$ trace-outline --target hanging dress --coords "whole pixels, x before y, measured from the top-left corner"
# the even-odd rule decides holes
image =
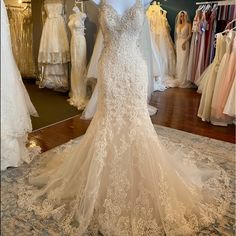
[[[233,81],[233,84],[230,91],[226,104],[224,108],[224,109],[223,113],[227,115],[235,118],[236,116],[236,98],[235,100],[236,96],[236,74]]]
[[[227,116],[223,114],[224,107],[220,106],[223,94],[222,92],[225,84],[229,82],[227,80],[230,78],[226,76],[228,71],[231,70],[232,74],[233,72],[233,64],[231,68],[229,65],[230,59],[234,37],[234,33],[233,31],[226,36],[225,35],[226,47],[226,51],[221,61],[218,71],[212,102],[211,109],[211,122],[216,125],[227,126],[227,124],[232,122],[232,118],[228,117]]]
[[[196,12],[196,14],[193,21],[192,32],[193,32],[191,42],[190,52],[189,59],[187,74],[187,78],[190,82],[194,83],[196,70],[197,63],[197,59],[198,51],[197,53],[198,48],[199,38],[200,25],[200,21],[201,11],[198,9]]]
[[[40,66],[41,72],[41,76],[40,87],[52,88],[56,90],[60,90],[64,91],[68,90],[68,63],[70,60],[69,44],[66,29],[65,21],[62,14],[63,14],[64,5],[62,0],[45,0],[44,6],[47,16],[43,29],[41,39],[39,53],[38,58],[38,62]]]
[[[197,82],[200,78],[201,74],[204,72],[205,66],[205,55],[206,37],[206,32],[208,25],[207,21],[206,20],[206,13],[204,12],[203,11],[202,16],[199,26],[200,27],[198,37],[198,47],[197,51],[200,53],[198,53],[198,57],[196,61],[196,70],[195,74],[194,83],[197,84]]]
[[[203,91],[202,89],[202,94],[198,111],[198,117],[199,117],[204,121],[210,121],[211,111],[212,99],[214,91],[216,79],[220,63],[224,54],[226,49],[225,40],[224,36],[222,34],[218,34],[217,37],[216,50],[216,54],[213,62],[207,70],[207,73],[203,73],[205,78],[203,78],[204,84]]]
[[[87,51],[86,40],[84,34],[84,22],[86,18],[86,14],[80,12],[70,15],[70,20],[68,24],[72,34],[70,47],[71,49],[71,87],[69,103],[74,106],[78,108],[79,110],[83,109],[86,105],[86,85],[85,81],[86,73],[86,55]]]
[[[149,23],[154,44],[158,53],[158,62],[159,66],[158,75],[160,81],[167,87],[176,87],[177,85],[175,79],[174,79],[176,63],[176,57],[173,42],[170,35],[170,28],[167,20],[166,13],[159,5],[154,5],[150,6],[146,13],[147,17]]]
[[[30,115],[39,116],[32,103],[22,81],[12,50],[8,19],[6,9],[3,0],[1,0],[1,170],[4,170],[8,167],[16,167],[25,162],[31,162],[30,154],[26,146],[27,138],[27,134],[32,131],[32,127]]]

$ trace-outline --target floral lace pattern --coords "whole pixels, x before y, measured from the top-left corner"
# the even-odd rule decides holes
[[[137,42],[144,20],[144,11],[140,0],[121,17],[117,13],[107,2],[103,0],[100,9],[100,21],[104,37],[105,46],[99,62],[99,77],[98,82],[99,94],[98,109],[84,137],[79,142],[71,142],[54,153],[48,152],[49,159],[42,159],[41,167],[31,171],[29,181],[31,185],[25,185],[22,179],[18,203],[19,207],[32,211],[46,221],[52,219],[59,223],[64,235],[82,235],[86,232],[96,236],[99,232],[105,235],[149,236],[164,235],[193,235],[219,218],[227,208],[231,196],[229,178],[226,172],[207,157],[197,153],[191,153],[173,152],[179,144],[168,149],[160,142],[149,116],[146,103],[147,93],[147,67],[138,46]]]

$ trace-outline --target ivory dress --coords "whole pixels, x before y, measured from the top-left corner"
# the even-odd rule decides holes
[[[86,14],[81,12],[76,13],[71,15],[70,20],[68,24],[72,34],[70,47],[71,49],[71,87],[69,103],[79,109],[83,109],[86,105],[86,84],[85,82],[87,61],[86,57],[87,51],[86,40],[84,36],[84,22],[86,18]]]
[[[147,103],[151,98],[152,93],[157,90],[160,91],[164,91],[166,88],[164,84],[159,77],[160,73],[162,70],[162,65],[159,63],[162,61],[152,37],[151,31],[149,27],[146,17],[138,42],[139,47],[143,54],[145,58],[145,60],[148,65],[148,92]],[[87,79],[91,78],[96,79],[98,78],[98,62],[104,47],[104,39],[101,30],[99,30],[96,40],[93,52],[88,68]],[[95,113],[97,108],[98,98],[98,86],[96,85],[91,97],[86,106],[82,114],[81,119],[92,119]],[[152,115],[156,114],[157,110],[155,107],[148,105],[149,114]]]
[[[236,98],[235,100],[236,96],[236,74],[233,81],[233,84],[230,91],[226,104],[224,108],[224,109],[223,113],[227,115],[235,118],[236,116]]]
[[[70,60],[70,56],[69,43],[67,35],[65,21],[63,17],[63,11],[64,7],[63,0],[45,0],[44,6],[47,16],[43,29],[41,38],[38,58],[38,62],[41,70],[41,78],[40,87],[52,88],[56,90],[68,90],[68,63]]]
[[[32,129],[30,114],[36,116],[37,116],[37,112],[32,104],[22,81],[21,76],[15,61],[12,50],[11,41],[8,18],[5,6],[3,0],[1,0],[1,170],[4,170],[8,167],[17,167],[23,162],[30,162],[30,156],[26,147],[27,135]]]
[[[147,65],[137,45],[138,38],[144,22],[144,8],[141,0],[136,0],[136,3],[120,17],[117,12],[106,0],[102,0],[100,7],[100,23],[104,38],[104,48],[99,63],[98,93],[99,91],[98,109],[87,132],[80,142],[66,147],[64,151],[56,153],[46,169],[42,170],[41,176],[30,177],[30,183],[40,186],[47,185],[40,190],[25,191],[20,191],[18,205],[31,210],[45,218],[53,216],[54,219],[59,221],[63,229],[62,235],[79,236],[88,233],[99,235],[98,231],[104,236],[119,235],[145,236],[172,235],[193,235],[203,227],[208,225],[221,215],[227,207],[228,197],[228,178],[225,172],[218,167],[205,165],[201,167],[194,164],[197,159],[196,155],[192,160],[181,161],[184,157],[169,154],[159,140],[149,116],[146,101],[147,97],[148,75]]]
[[[186,39],[189,35],[189,28],[188,24],[184,24],[186,25],[181,29],[180,27],[177,27],[176,32],[176,59],[177,57],[176,64],[176,78],[178,81],[178,86],[184,88],[192,87],[191,82],[187,80],[187,73],[189,57],[190,49],[190,43],[188,40],[186,43],[186,40]],[[182,46],[185,41],[186,48],[184,51],[182,47]]]
[[[222,34],[218,34],[217,37],[216,50],[216,54],[213,62],[202,76],[201,78],[202,88],[202,94],[200,104],[198,111],[198,117],[199,117],[204,121],[210,121],[212,100],[215,87],[216,80],[219,67],[220,64],[224,54],[225,54],[226,49],[226,45],[224,36]]]

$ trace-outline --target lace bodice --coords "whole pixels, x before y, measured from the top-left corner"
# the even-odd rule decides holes
[[[189,33],[189,29],[188,24],[184,24],[186,25],[181,29],[180,27],[177,27],[176,32],[177,34],[177,38],[180,39],[181,38],[182,39],[186,39],[188,37]]]
[[[141,0],[136,0],[136,3],[121,16],[119,16],[116,10],[109,4],[108,4],[106,0],[102,0],[100,10],[100,23],[104,38],[105,47],[111,44],[118,46],[125,47],[125,49],[127,44],[130,48],[131,42],[136,43],[140,34],[144,20],[144,12]]]
[[[78,33],[80,34],[80,33],[84,34],[84,22],[86,18],[86,14],[81,12],[73,14],[70,16],[70,20],[68,24],[68,25],[71,31],[72,35],[74,35]]]
[[[47,14],[47,17],[50,18],[55,18],[60,17],[63,13],[63,7],[64,7],[62,2],[58,1],[60,2],[53,2],[45,3],[44,7]]]

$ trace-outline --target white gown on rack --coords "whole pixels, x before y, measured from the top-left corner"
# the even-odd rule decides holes
[[[202,75],[200,79],[200,86],[198,87],[202,88],[202,94],[198,111],[198,117],[199,117],[204,121],[210,121],[211,115],[211,110],[212,102],[215,86],[217,75],[219,68],[219,66],[224,55],[226,50],[226,44],[224,36],[222,34],[218,34],[217,36],[216,51],[215,57],[213,62],[205,71]]]
[[[68,90],[68,64],[67,64],[70,60],[70,56],[69,43],[67,35],[65,21],[63,17],[63,11],[64,5],[62,0],[45,0],[44,5],[46,11],[47,17],[43,29],[40,44],[38,59],[39,66],[41,67],[41,80],[40,87],[54,88],[56,90]]]
[[[86,105],[86,85],[85,81],[86,73],[86,55],[87,51],[86,46],[86,40],[84,36],[84,22],[86,18],[86,14],[79,11],[70,16],[70,20],[68,24],[72,34],[71,41],[71,87],[69,103],[79,109],[83,109]]]
[[[31,123],[30,114],[36,116],[37,116],[37,112],[31,102],[23,83],[13,55],[7,14],[3,0],[1,0],[1,170],[4,170],[8,167],[18,167],[23,161],[30,162],[30,157],[26,147],[27,135],[28,132],[32,131],[32,127]]]
[[[43,218],[52,217],[59,222],[63,229],[62,235],[79,236],[88,231],[94,235],[98,235],[98,231],[105,236],[142,235],[149,236],[168,235],[193,235],[203,227],[208,225],[223,214],[229,200],[228,178],[226,173],[218,166],[197,166],[199,156],[187,157],[169,154],[159,140],[149,116],[146,103],[148,80],[148,69],[142,54],[137,46],[137,42],[144,20],[144,10],[141,0],[136,0],[135,5],[127,10],[121,18],[113,7],[103,0],[100,6],[100,23],[104,37],[104,48],[99,63],[98,94],[99,92],[98,108],[93,120],[85,135],[78,144],[74,143],[66,147],[64,151],[55,153],[45,169],[39,171],[42,175],[31,176],[30,183],[41,187],[46,184],[44,188],[38,190],[31,186],[26,186],[27,190],[23,187],[19,192],[19,206],[32,210]]]
[[[139,40],[139,46],[145,58],[146,62],[148,66],[148,96],[147,101],[151,100],[151,95],[153,91],[164,91],[166,88],[164,84],[159,77],[159,73],[162,69],[160,62],[162,62],[151,34],[151,33],[146,17],[145,22],[140,35]],[[104,41],[103,36],[101,30],[99,30],[95,44],[92,56],[88,67],[87,78],[98,78],[98,62],[102,52],[104,45]],[[98,97],[98,89],[96,85],[93,93],[81,117],[83,119],[91,119],[94,115],[96,111],[97,107]],[[157,110],[155,107],[148,105],[149,114],[152,115],[156,114]]]
[[[176,59],[174,48],[174,45],[171,38],[170,33],[170,28],[167,20],[166,13],[166,12],[161,9],[159,5],[153,5],[150,6],[146,13],[149,23],[154,44],[157,50],[158,56],[159,69],[158,70],[158,77],[160,81],[165,84],[166,87],[173,87],[177,86],[176,82],[174,78],[175,75]]]

